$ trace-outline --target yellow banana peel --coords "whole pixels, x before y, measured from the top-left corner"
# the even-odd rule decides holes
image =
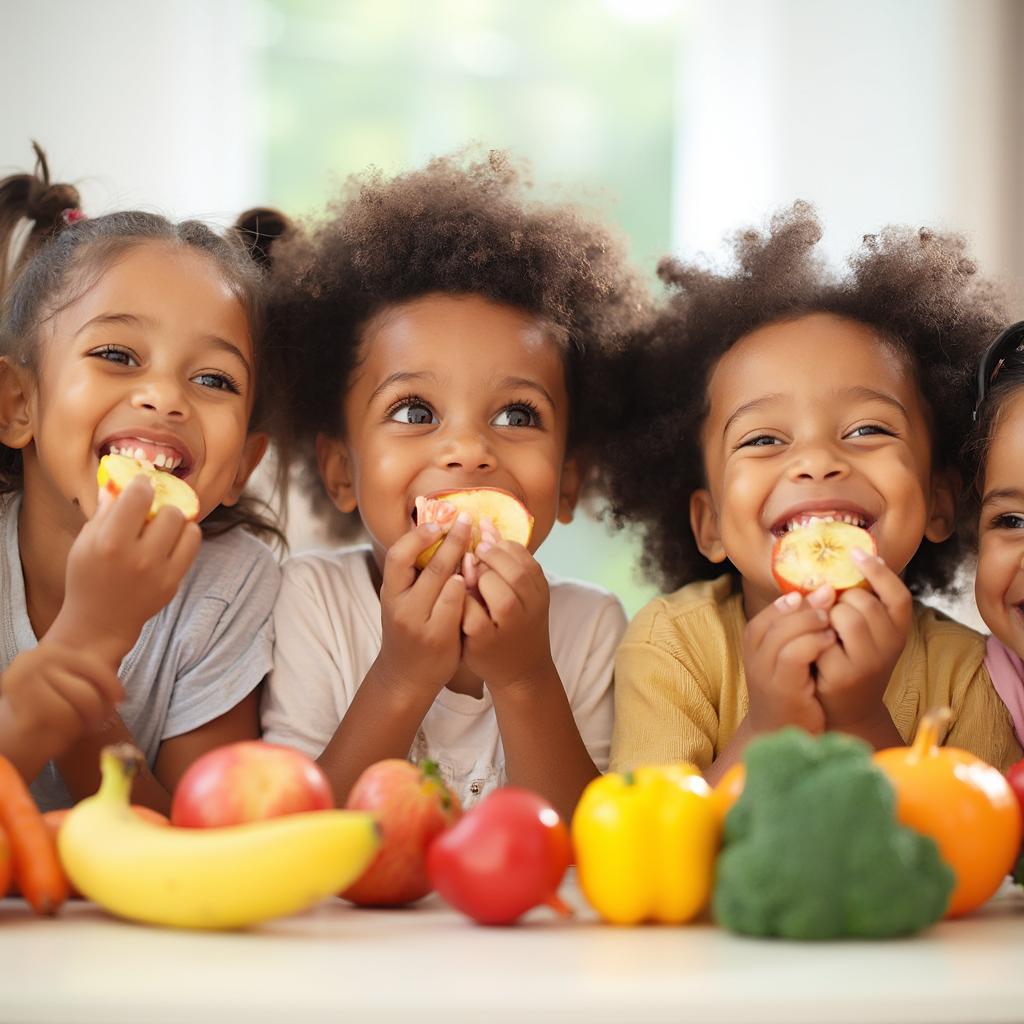
[[[143,756],[130,744],[106,748],[101,755],[102,783],[96,795],[81,802],[69,813],[58,835],[58,849],[66,874],[83,895],[117,916],[149,924],[198,929],[235,929],[300,911],[349,886],[368,866],[380,845],[379,830],[372,815],[355,811],[329,810],[295,814],[258,822],[221,828],[187,829],[147,823],[129,809],[131,782]]]

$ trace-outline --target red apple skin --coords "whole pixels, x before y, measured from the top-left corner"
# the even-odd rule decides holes
[[[334,802],[330,784],[321,769],[308,756],[289,748],[260,741],[241,741],[214,749],[196,760],[184,773],[174,793],[171,810],[171,824],[178,827],[220,827],[267,819],[289,814],[333,808]]]
[[[375,815],[382,832],[382,844],[376,857],[361,877],[340,895],[351,902],[365,906],[398,906],[412,903],[429,893],[433,888],[426,871],[426,852],[433,839],[458,821],[462,813],[458,797],[448,789],[433,762],[427,761],[418,766],[402,759],[387,759],[370,766],[358,778],[345,804],[346,809],[369,811]]]

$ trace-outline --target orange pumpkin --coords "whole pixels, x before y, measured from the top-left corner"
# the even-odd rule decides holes
[[[741,762],[735,762],[724,774],[714,788],[712,796],[714,806],[720,822],[724,820],[727,813],[739,798],[742,793],[745,782],[745,765]]]
[[[897,816],[902,824],[934,839],[944,860],[954,871],[957,881],[945,917],[955,917],[968,913],[991,897],[1014,865],[1020,846],[1022,830],[1021,811],[1013,792],[1003,775],[995,768],[962,749],[938,747],[938,730],[949,720],[948,708],[926,714],[919,726],[912,746],[878,751],[874,759],[893,784],[897,795]]]
[[[12,856],[9,842],[5,830],[0,825],[0,898],[2,898],[7,892],[12,874]]]

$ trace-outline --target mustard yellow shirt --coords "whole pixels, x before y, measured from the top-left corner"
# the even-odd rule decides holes
[[[730,576],[688,584],[673,594],[652,600],[631,622],[615,659],[615,716],[610,769],[622,772],[643,763],[690,761],[705,771],[733,736],[747,712],[749,702],[742,655],[742,637],[746,622],[740,593]],[[967,750],[1002,770],[1022,757],[1009,714],[993,687],[984,663],[985,637],[916,601],[906,646],[895,667],[883,699],[902,738],[909,743],[924,712],[940,705],[950,706],[953,715],[944,743]]]

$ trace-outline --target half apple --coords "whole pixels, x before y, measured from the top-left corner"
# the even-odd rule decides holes
[[[874,538],[867,530],[849,523],[827,519],[812,519],[808,524],[792,528],[776,540],[772,554],[772,574],[783,593],[796,592],[807,594],[824,585],[829,585],[838,592],[867,584],[863,574],[852,559],[851,552],[857,548],[872,556],[878,553]]]
[[[189,484],[167,471],[159,469],[148,462],[119,454],[107,454],[100,459],[97,476],[98,484],[116,497],[122,493],[137,476],[147,476],[153,489],[153,498],[146,520],[152,520],[161,508],[168,505],[179,509],[188,521],[196,521],[199,513],[199,499]]]
[[[489,520],[500,538],[527,545],[531,537],[534,518],[520,501],[508,492],[495,488],[469,488],[440,492],[415,498],[416,525],[433,522],[441,527],[442,537],[418,557],[415,565],[421,569],[425,568],[462,511],[468,513],[472,520],[472,533],[468,550],[473,552],[482,539],[481,524]]]

